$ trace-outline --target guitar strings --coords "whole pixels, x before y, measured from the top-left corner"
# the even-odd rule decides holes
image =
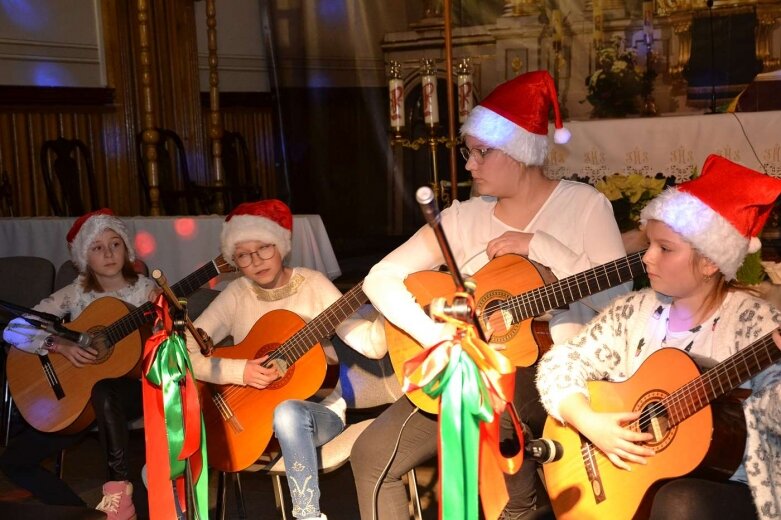
[[[695,379],[689,382],[659,402],[666,410],[670,410],[670,414],[675,413],[678,419],[671,424],[676,424],[709,404],[715,396],[715,382],[719,385],[721,393],[725,393],[721,382],[724,375],[736,374],[739,382],[728,389],[732,390],[744,381],[765,368],[781,357],[781,352],[775,345],[772,339],[771,332],[753,344],[725,360]],[[649,426],[654,416],[650,410],[644,410],[640,417],[635,421],[641,429]],[[757,357],[763,350],[768,362],[764,367],[762,361]],[[745,366],[745,372],[741,372],[740,365]],[[684,412],[679,413],[675,410],[681,410],[686,406]],[[698,399],[697,403],[693,402],[692,397]],[[710,387],[710,393],[705,385]],[[689,413],[680,418],[685,412]],[[752,358],[752,365],[748,364]],[[733,383],[730,377],[729,384]]]
[[[609,284],[611,275],[618,275],[628,270],[630,274],[639,266],[645,272],[642,261],[642,257],[645,251],[639,251],[624,258],[595,267],[586,272],[573,275],[551,284],[547,284],[517,296],[513,296],[490,308],[491,312],[510,310],[518,310],[521,315],[520,321],[540,315],[561,305],[551,303],[551,297],[556,298],[559,293],[566,300],[565,294],[568,290],[572,301],[580,299],[574,297],[573,287],[578,290],[580,297],[584,297],[580,287],[584,282],[588,285],[606,277]],[[539,302],[546,298],[548,302],[547,308],[540,308]],[[532,308],[532,304],[535,304],[536,312]],[[596,292],[603,290],[599,287]]]
[[[314,318],[301,329],[294,333],[290,338],[269,354],[266,364],[282,359],[290,366],[294,364],[296,360],[306,353],[316,344],[329,336],[312,332],[312,329],[321,329],[327,320],[328,329],[332,331],[365,301],[365,296],[362,291],[362,283],[361,281],[338,300]],[[253,387],[231,384],[227,389],[220,393],[221,397],[226,400],[238,394],[238,399],[232,399],[230,404],[238,404],[251,395],[243,390],[260,390]],[[337,316],[335,320],[331,321],[331,315],[336,315],[338,311],[342,317]]]
[[[724,388],[720,383],[722,376],[727,375],[731,380],[730,373],[735,372],[740,380],[733,388],[738,386],[753,373],[757,373],[781,358],[781,351],[774,345],[771,332],[751,345],[732,356],[683,386],[657,403],[667,410],[673,408],[693,395],[700,399],[704,396],[699,390],[707,391],[704,386],[709,384],[714,391],[714,382],[718,383],[723,394]],[[575,457],[563,460],[561,468],[565,471],[581,471],[584,463],[596,467],[605,462],[612,464],[607,455],[586,438],[580,449],[581,461]],[[658,407],[650,407],[643,411],[638,419],[627,425],[631,428],[638,428],[642,431],[649,426]],[[707,405],[710,401],[704,403],[700,400],[699,405],[689,402],[697,408],[690,412],[684,417],[675,417],[681,420],[671,420],[671,425],[678,424]],[[763,365],[763,360],[758,357],[764,353],[767,358],[767,363]],[[741,373],[741,366],[745,368],[745,373]]]

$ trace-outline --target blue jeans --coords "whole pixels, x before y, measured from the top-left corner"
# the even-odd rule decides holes
[[[338,415],[321,404],[300,400],[289,400],[279,404],[275,409],[273,422],[275,434],[279,442],[285,461],[287,479],[293,505],[292,515],[297,518],[312,518],[320,516],[319,500],[320,496],[318,480],[318,459],[316,448],[331,440],[343,431],[344,424]]]

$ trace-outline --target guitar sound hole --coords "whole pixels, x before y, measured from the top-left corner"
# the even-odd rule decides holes
[[[89,347],[97,351],[96,364],[100,364],[106,361],[113,353],[114,345],[111,343],[103,332],[105,327],[95,327],[89,330],[91,339]]]
[[[500,301],[493,301],[486,306],[482,312],[482,320],[486,327],[486,331],[495,336],[504,336],[513,325],[512,318],[507,311],[502,310]]]
[[[644,406],[640,417],[638,421],[638,429],[644,433],[649,433],[653,435],[653,440],[648,444],[657,444],[662,442],[670,430],[669,419],[667,410],[661,402],[649,402]]]

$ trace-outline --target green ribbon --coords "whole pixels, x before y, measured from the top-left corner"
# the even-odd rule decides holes
[[[439,424],[440,428],[439,449],[442,498],[440,505],[440,518],[451,520],[468,520],[477,519],[479,514],[478,497],[479,456],[480,432],[480,422],[491,422],[495,414],[491,407],[489,394],[478,367],[457,342],[452,346],[447,367],[423,387],[423,391],[433,398],[440,397]]]
[[[184,399],[197,399],[192,382],[192,366],[184,339],[178,334],[171,334],[159,344],[146,376],[147,380],[162,389],[163,405],[167,436],[170,473],[171,481],[183,476],[187,468],[186,460],[195,447],[189,446],[185,424],[185,413],[193,408]],[[208,473],[205,425],[199,412],[200,430],[201,467],[197,469],[198,474],[194,483],[196,516],[203,519],[208,519],[208,478],[204,476]],[[190,374],[190,387],[195,395],[183,396],[183,389]]]

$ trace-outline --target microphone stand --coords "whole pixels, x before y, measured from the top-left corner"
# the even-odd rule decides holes
[[[37,325],[24,316],[26,314],[36,316],[48,322],[56,324],[61,324],[61,318],[45,312],[35,310],[14,304],[6,301],[0,300],[0,309],[3,309],[7,313],[15,317],[20,317],[35,325]]]
[[[427,186],[423,186],[416,191],[416,199],[428,223],[431,227],[436,237],[446,264],[454,282],[457,293],[466,293],[473,295],[476,289],[473,282],[465,282],[455,261],[453,254],[441,225],[441,218],[433,190]],[[474,318],[474,311],[469,304],[468,299],[455,297],[451,306],[450,312],[451,316],[474,326],[481,340],[487,342],[484,331]]]
[[[710,106],[710,110],[707,114],[716,114],[716,107],[715,62],[715,43],[713,23],[713,10],[714,0],[707,0],[706,4],[709,11],[710,41],[711,52],[710,59],[711,63],[710,72],[711,87]]]
[[[184,337],[185,328],[190,328],[202,351],[206,348],[202,342],[200,336],[195,330],[187,315],[186,303],[180,302],[171,289],[164,274],[158,269],[154,269],[152,276],[162,290],[163,294],[168,301],[173,323],[170,334],[174,334]],[[184,474],[185,484],[185,502],[186,506],[185,515],[186,520],[195,520],[195,508],[194,485],[192,474],[191,464],[188,456],[185,462],[185,470]],[[184,416],[185,410],[181,410]]]

